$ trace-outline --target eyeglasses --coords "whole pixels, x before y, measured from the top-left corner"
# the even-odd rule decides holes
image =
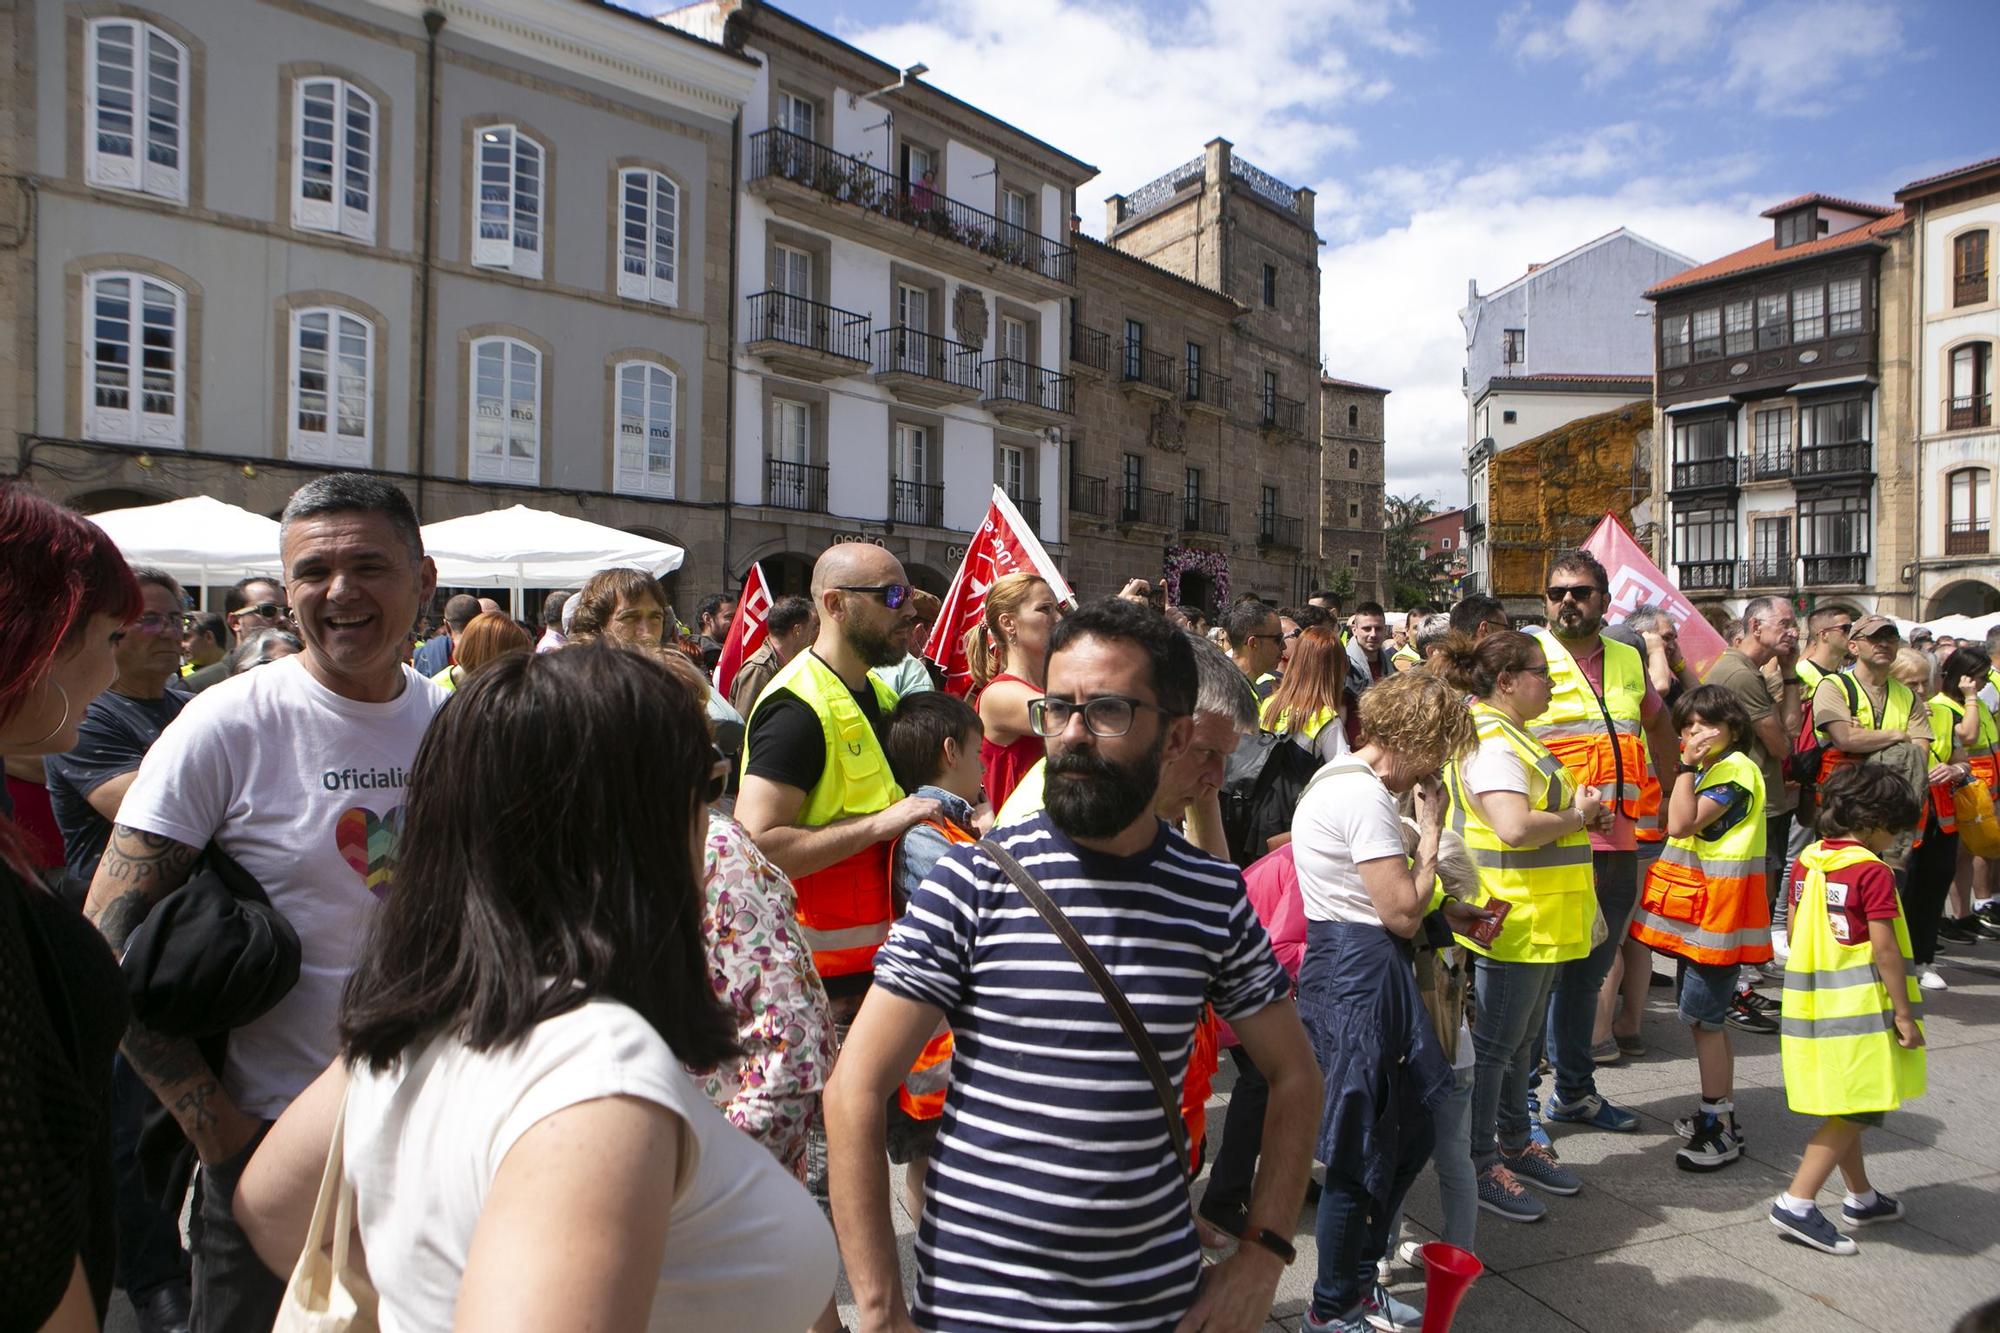
[[[1128,696],[1100,695],[1079,703],[1046,695],[1027,702],[1030,729],[1037,735],[1048,739],[1064,733],[1072,716],[1081,713],[1085,728],[1091,735],[1100,738],[1120,738],[1129,731],[1137,710],[1144,708],[1170,718],[1175,715],[1157,705]]]
[[[1546,680],[1552,678],[1551,668],[1545,664],[1538,666],[1531,666],[1520,669],[1525,673],[1537,675]]]
[[[1284,640],[1289,641],[1298,639],[1304,631],[1301,629],[1295,629],[1283,632],[1280,637]]]
[[[239,611],[239,615],[249,615],[272,620],[282,620],[290,618],[290,610],[279,604],[267,602],[243,606]]]
[[[1593,585],[1551,585],[1545,589],[1547,601],[1558,604],[1566,599],[1572,599],[1580,603],[1588,601],[1592,597],[1599,593],[1600,589]]]
[[[704,803],[712,805],[721,798],[726,785],[730,762],[728,758],[718,747],[711,745],[713,759],[704,793]]]
[[[128,628],[145,634],[184,633],[191,621],[191,617],[185,614],[165,615],[149,612],[141,615],[131,622]]]
[[[864,594],[878,598],[890,609],[900,609],[908,600],[912,589],[904,584],[889,584],[887,585],[836,585],[836,589],[840,591]]]

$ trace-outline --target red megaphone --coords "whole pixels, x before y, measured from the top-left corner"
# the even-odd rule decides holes
[[[1466,1291],[1483,1272],[1483,1264],[1472,1252],[1442,1241],[1432,1241],[1421,1246],[1419,1252],[1426,1269],[1426,1294],[1421,1333],[1448,1333]]]

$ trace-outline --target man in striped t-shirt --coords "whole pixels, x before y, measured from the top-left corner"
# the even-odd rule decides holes
[[[875,979],[826,1092],[832,1208],[864,1328],[1172,1330],[1186,1316],[1209,1333],[1256,1329],[1266,1318],[1301,1206],[1320,1109],[1321,1080],[1270,947],[1234,867],[1196,850],[1152,813],[1159,772],[1189,746],[1197,674],[1187,641],[1152,610],[1116,600],[1096,603],[1058,623],[1048,648],[1047,696],[1030,704],[1031,722],[1047,739],[1047,811],[995,834],[1071,919],[1137,1010],[1172,1080],[1181,1080],[1204,1002],[1226,1018],[1271,1084],[1263,1148],[1243,1245],[1200,1283],[1200,1255],[1182,1169],[1151,1082],[1105,1002],[1053,933],[991,860],[970,846],[953,849],[922,884],[876,959]],[[952,1027],[956,1049],[919,1232],[914,1308],[903,1295],[882,1159],[886,1100],[942,1016]]]

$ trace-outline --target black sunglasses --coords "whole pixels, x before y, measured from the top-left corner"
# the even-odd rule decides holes
[[[287,608],[275,603],[266,602],[239,607],[239,614],[252,615],[267,619],[278,620],[289,618],[290,613]]]
[[[1571,598],[1580,603],[1587,601],[1593,596],[1599,593],[1600,589],[1594,585],[1550,585],[1545,590],[1547,600],[1552,603],[1559,603],[1567,598]]]
[[[905,584],[889,584],[887,585],[836,585],[836,589],[840,591],[865,594],[879,598],[890,609],[900,609],[907,601],[912,590]]]

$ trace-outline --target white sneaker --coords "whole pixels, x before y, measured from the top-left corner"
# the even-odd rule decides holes
[[[1425,1266],[1421,1255],[1422,1241],[1404,1241],[1397,1247],[1396,1256],[1399,1263],[1406,1267],[1422,1270]]]
[[[1774,956],[1774,961],[1782,965],[1788,960],[1789,948],[1787,929],[1783,927],[1773,927],[1771,931],[1771,940]]]
[[[1948,989],[1948,984],[1934,966],[1925,965],[1918,968],[1918,980],[1921,989],[1931,991],[1942,991]]]

